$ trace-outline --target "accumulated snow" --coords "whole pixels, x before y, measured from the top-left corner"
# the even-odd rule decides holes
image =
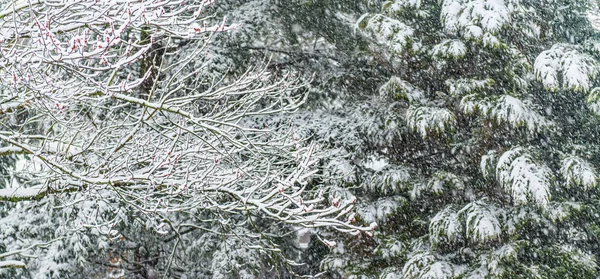
[[[478,99],[476,95],[472,94],[464,97],[461,101],[460,105],[465,113],[470,114],[477,112],[481,112],[483,116],[498,123],[508,123],[512,128],[525,127],[531,134],[538,133],[555,125],[554,123],[548,120],[540,114],[531,108],[529,102],[524,102],[512,96],[505,95],[497,99]]]
[[[425,279],[445,279],[454,278],[454,269],[452,264],[446,261],[438,261],[425,267],[418,278]]]
[[[501,27],[509,22],[511,12],[518,8],[517,1],[511,0],[445,0],[442,5],[441,16],[446,30],[450,32],[457,32],[467,27],[475,25],[481,28],[485,31],[494,33],[499,31]]]
[[[393,259],[404,254],[407,254],[407,250],[408,248],[403,242],[403,241],[396,239],[392,239],[394,240],[384,242],[376,249],[376,253],[380,253],[382,258],[386,259],[387,260]]]
[[[364,205],[360,205],[357,210],[358,213],[366,223],[385,223],[388,216],[392,214],[402,205],[403,199],[397,196],[396,197],[388,197],[382,198],[374,202]]]
[[[426,100],[424,92],[420,89],[398,77],[392,76],[380,89],[380,96],[389,96],[398,99],[407,99],[411,104],[415,104],[424,103]]]
[[[476,202],[473,202],[467,205],[457,213],[467,221],[465,225],[466,231],[466,236],[470,241],[482,243],[491,240],[499,238],[501,231],[501,227],[498,218],[500,214],[499,210],[493,206],[480,201]]]
[[[595,87],[597,88],[592,89],[587,98],[587,105],[590,110],[595,114],[600,117],[600,87]]]
[[[0,155],[10,154],[15,153],[19,153],[23,151],[20,147],[10,146],[6,146],[8,147],[0,147]]]
[[[521,148],[516,148],[506,152],[500,157],[496,170],[496,176],[498,180],[507,192],[511,194],[514,202],[518,204],[532,202],[546,208],[550,199],[550,189],[552,178],[552,173],[548,167],[536,163],[532,157]]]
[[[510,175],[512,179],[512,187],[513,197],[518,201],[522,201],[527,200],[532,201],[544,207],[548,204],[550,197],[550,185],[551,171],[547,168],[533,163],[532,159],[525,155],[523,155],[514,160],[511,166],[511,171]]]
[[[582,158],[575,156],[569,156],[562,160],[561,173],[566,180],[567,187],[580,186],[587,190],[587,189],[594,188],[598,185],[598,179],[597,172],[591,164]]]
[[[464,189],[465,185],[464,184],[463,178],[451,173],[447,172],[439,171],[434,174],[427,184],[427,190],[430,192],[438,195],[452,189]]]
[[[423,271],[423,267],[431,265],[436,262],[436,258],[431,254],[427,251],[416,251],[410,255],[403,268],[402,271],[403,278],[408,279],[417,279],[421,277]]]
[[[431,55],[435,57],[446,58],[460,58],[465,56],[467,52],[467,47],[462,41],[454,39],[449,39],[441,42],[433,47],[431,51]]]
[[[572,215],[573,213],[578,212],[583,208],[581,203],[576,202],[572,202],[566,201],[568,202],[551,202],[549,206],[547,211],[549,218],[553,221],[564,221],[568,217]]]
[[[539,54],[534,63],[534,69],[536,78],[541,81],[545,88],[552,90],[556,90],[560,88],[566,88],[572,90],[577,90],[586,92],[589,91],[594,79],[599,73],[599,68],[594,58],[587,54],[580,52],[575,46],[564,44],[556,44],[550,49]]]
[[[485,79],[450,79],[445,81],[446,86],[448,86],[450,94],[454,96],[462,96],[473,93],[473,92],[488,88],[494,84],[494,80],[490,78]]]
[[[586,15],[589,21],[593,28],[597,29],[595,30],[600,30],[600,10],[596,1],[589,1],[590,8]]]
[[[362,165],[366,168],[377,172],[383,170],[385,167],[389,165],[386,158],[378,158],[373,156],[369,156]]]
[[[38,187],[22,188],[8,188],[0,189],[0,199],[14,199],[18,200],[27,199],[31,199],[35,198],[40,195],[42,195],[46,192],[46,188],[42,186],[36,186]]]
[[[568,245],[561,245],[560,248],[569,258],[569,260],[574,262],[590,271],[595,272],[597,271],[598,267],[597,261],[594,255],[590,253],[586,253],[586,252],[572,245],[566,244]]]
[[[430,236],[430,240],[434,246],[442,244],[451,244],[456,242],[462,235],[464,231],[464,228],[457,211],[453,206],[450,206],[439,212],[430,220],[429,231]]]
[[[495,168],[495,161],[498,159],[494,150],[490,150],[487,154],[482,156],[480,163],[480,170],[484,178],[491,178],[493,175],[493,171]]]
[[[454,128],[456,124],[456,117],[453,112],[445,108],[430,107],[424,106],[414,107],[416,106],[410,106],[406,113],[408,127],[418,132],[423,138],[427,138],[430,133],[437,134],[441,134]]]
[[[0,261],[0,268],[23,268],[26,266],[24,262],[15,260],[6,260],[4,261]]]
[[[397,53],[403,53],[409,49],[409,44],[413,39],[414,32],[413,28],[398,20],[379,14],[374,15],[368,15],[358,20],[359,26],[360,27],[364,25],[365,29],[373,33],[380,43],[387,45],[392,52]]]
[[[395,193],[404,188],[407,183],[411,178],[409,170],[405,167],[392,165],[391,164],[383,167],[378,171],[367,172],[363,174],[363,186],[369,190],[378,193],[389,193],[387,194]]]
[[[6,111],[13,110],[23,105],[23,102],[19,102],[11,101],[13,102],[8,102],[0,103],[0,112],[4,112]]]

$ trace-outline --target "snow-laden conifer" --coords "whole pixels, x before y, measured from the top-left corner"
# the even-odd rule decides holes
[[[500,156],[496,169],[496,177],[498,181],[511,196],[516,204],[523,203],[534,203],[544,207],[548,205],[550,198],[550,192],[553,178],[551,170],[547,167],[537,163],[531,155],[523,148],[515,148],[506,152]]]
[[[407,124],[409,128],[419,133],[422,138],[426,138],[432,135],[441,135],[454,129],[456,122],[456,117],[453,112],[448,109],[428,106],[411,106],[406,113]]]
[[[467,240],[476,243],[482,243],[488,241],[499,239],[501,232],[501,227],[499,219],[500,217],[501,211],[494,206],[482,201],[476,201],[468,204],[459,211],[458,213],[465,222],[465,231]]]
[[[570,188],[571,187],[581,187],[586,190],[588,189],[595,188],[598,184],[598,177],[597,172],[593,166],[588,162],[582,158],[575,156],[568,156],[562,160],[561,173],[566,181],[566,186]]]

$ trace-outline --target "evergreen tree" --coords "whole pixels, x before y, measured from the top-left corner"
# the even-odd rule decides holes
[[[358,27],[373,38],[370,54],[385,57],[394,67],[392,76],[380,87],[381,101],[397,121],[386,121],[379,127],[395,135],[387,142],[372,136],[364,141],[372,143],[363,161],[356,164],[355,194],[361,196],[362,208],[356,218],[366,223],[376,220],[380,227],[374,238],[349,239],[323,261],[323,267],[345,278],[362,276],[387,278],[592,278],[598,271],[597,175],[598,157],[598,67],[597,32],[591,26],[586,15],[591,4],[585,1],[463,0],[421,1],[385,1],[380,12],[364,14],[358,21]]]

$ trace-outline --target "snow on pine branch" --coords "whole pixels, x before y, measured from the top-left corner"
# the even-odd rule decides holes
[[[383,8],[389,12],[392,13],[396,13],[402,11],[407,8],[411,8],[418,9],[422,6],[422,0],[396,0],[394,1],[388,1],[384,4]]]
[[[432,177],[427,184],[427,187],[435,194],[441,194],[449,190],[461,190],[465,188],[465,179],[456,175],[455,174],[443,171],[438,171],[432,175]]]
[[[519,8],[519,1],[515,0],[444,0],[442,4],[441,15],[442,21],[446,30],[452,33],[459,33],[467,29],[478,29],[478,31],[471,30],[471,33],[480,36],[485,32],[495,34],[505,25],[509,23],[512,12]]]
[[[408,82],[403,80],[399,77],[393,76],[383,85],[381,87],[379,91],[381,96],[391,97],[395,99],[403,99],[408,100],[410,104],[422,104],[426,102],[425,93],[419,88],[414,86]]]
[[[429,235],[431,243],[433,247],[442,246],[448,244],[454,244],[461,240],[464,231],[464,227],[459,217],[458,210],[453,206],[449,206],[436,214],[430,221],[429,228]]]
[[[429,239],[431,244],[431,248],[419,249],[411,254],[403,269],[404,278],[454,278],[464,271],[460,266],[455,266],[446,262],[428,250],[452,245],[463,240],[464,238],[474,244],[481,244],[490,241],[498,240],[502,232],[502,228],[500,220],[503,215],[503,211],[483,200],[469,203],[459,210],[457,206],[453,205],[447,207],[435,215],[431,220],[429,226]]]
[[[550,49],[539,54],[535,61],[534,66],[535,75],[538,80],[542,82],[543,86],[547,89],[555,91],[561,88],[586,92],[590,90],[593,80],[599,73],[599,66],[593,57],[580,51],[576,46],[564,44],[556,44]]]
[[[390,194],[397,193],[406,188],[411,178],[409,167],[390,165],[380,170],[367,172],[362,175],[362,185],[365,189],[374,193],[379,193]]]
[[[414,40],[413,35],[414,31],[413,28],[400,21],[381,14],[365,14],[357,22],[359,28],[375,36],[379,42],[387,46],[394,54],[401,54],[412,49]]]
[[[489,179],[493,178],[494,172],[495,172],[496,162],[498,158],[496,152],[493,150],[491,150],[481,157],[480,164],[480,170],[482,175],[485,179]]]
[[[595,188],[598,184],[598,179],[597,172],[591,164],[582,158],[575,156],[570,156],[562,159],[561,173],[566,181],[566,186],[569,187],[580,186],[587,190],[588,189]]]
[[[476,201],[468,204],[462,209],[458,213],[465,222],[466,238],[475,243],[482,243],[491,240],[499,239],[501,232],[501,228],[499,218],[501,213],[499,209],[492,205],[490,205],[483,201]]]
[[[366,223],[386,223],[389,216],[393,216],[393,213],[397,212],[398,208],[406,202],[401,196],[393,196],[391,197],[387,197],[381,198],[374,202],[358,206],[357,212]]]
[[[563,245],[556,244],[555,247],[558,252],[559,257],[567,261],[569,266],[576,266],[581,269],[585,269],[587,271],[591,274],[595,274],[599,268],[597,259],[595,255],[590,251],[581,249],[573,245],[569,244],[561,244]],[[567,264],[563,264],[565,267]]]
[[[466,79],[450,79],[445,81],[446,86],[448,86],[450,94],[454,96],[463,96],[468,94],[472,94],[479,91],[490,88],[495,82],[492,78],[483,79],[479,80],[480,79]]]
[[[547,207],[550,199],[550,190],[552,178],[552,172],[548,167],[536,163],[532,156],[523,148],[517,147],[506,152],[500,156],[496,169],[496,178],[503,187],[512,197],[515,204],[525,204],[531,202],[536,204],[544,208]]]
[[[420,197],[424,194],[432,194],[438,196],[440,196],[453,191],[465,189],[465,179],[452,173],[443,171],[439,171],[434,173],[427,183],[414,183],[410,195],[413,200]]]
[[[595,87],[597,88],[592,89],[588,95],[587,100],[588,107],[595,115],[600,116],[600,87]]]
[[[489,98],[481,99],[475,94],[471,94],[462,98],[460,105],[463,111],[467,114],[472,114],[479,111],[484,117],[497,123],[506,123],[513,128],[524,127],[532,134],[541,132],[554,126],[553,122],[546,119],[540,114],[531,108],[530,102],[524,102],[516,98],[509,95],[505,95],[498,98]]]
[[[444,279],[455,278],[460,275],[460,269],[450,262],[440,259],[428,251],[419,250],[411,253],[402,270],[402,276],[399,278],[412,279]]]
[[[451,131],[456,127],[456,117],[450,110],[443,108],[424,106],[417,106],[411,105],[406,113],[407,124],[409,128],[418,132],[424,139],[431,135],[440,135],[446,132]]]
[[[432,56],[438,58],[454,58],[456,59],[464,57],[467,53],[467,47],[462,41],[454,39],[449,39],[444,41],[432,47],[431,54]]]
[[[436,260],[435,256],[428,251],[422,250],[411,253],[402,270],[402,278],[412,278],[416,279],[417,278],[421,278],[421,273],[424,267],[429,266],[437,261]]]
[[[417,278],[428,279],[447,279],[456,278],[457,274],[455,266],[451,263],[447,261],[438,261],[424,268],[419,275],[421,275]]]
[[[562,222],[569,219],[571,217],[576,214],[579,214],[584,208],[582,203],[570,201],[566,201],[562,202],[551,202],[548,207],[547,214],[549,219],[554,222]]]

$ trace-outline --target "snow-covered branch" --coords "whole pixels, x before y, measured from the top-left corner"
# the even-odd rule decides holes
[[[106,194],[117,198],[119,205],[105,215],[118,215],[113,219],[90,219],[78,224],[82,228],[97,228],[112,238],[119,233],[112,228],[121,221],[118,206],[125,206],[146,220],[163,220],[154,228],[157,233],[178,235],[181,224],[194,222],[175,215],[200,209],[207,212],[220,212],[251,220],[254,214],[277,222],[306,227],[332,227],[341,231],[356,233],[373,229],[352,225],[347,216],[355,203],[320,191],[310,180],[315,171],[315,146],[305,144],[285,127],[269,127],[256,121],[258,116],[294,112],[305,102],[307,82],[302,82],[292,73],[270,73],[265,63],[237,77],[224,75],[219,79],[208,78],[202,73],[208,64],[207,49],[215,33],[238,28],[202,13],[212,0],[188,1],[62,1],[13,2],[0,13],[0,99],[11,101],[0,103],[0,155],[26,154],[26,160],[44,166],[34,171],[26,167],[19,170],[22,185],[0,190],[0,200],[9,201],[33,200],[54,196],[64,199],[65,204],[81,202],[82,195],[92,200],[106,200]]]

